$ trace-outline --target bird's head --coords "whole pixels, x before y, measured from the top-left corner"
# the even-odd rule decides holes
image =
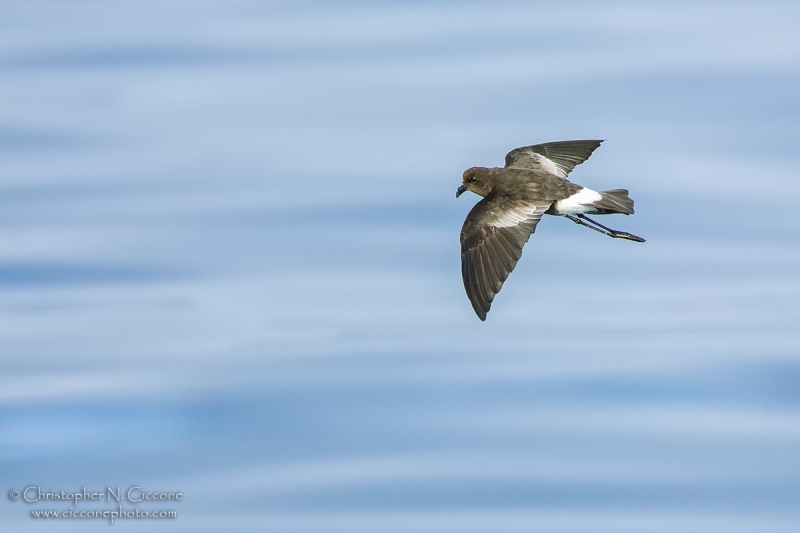
[[[463,192],[468,191],[472,192],[484,197],[490,193],[493,187],[490,173],[490,169],[481,167],[473,167],[465,171],[463,175],[462,185],[457,190],[456,195],[457,199]]]

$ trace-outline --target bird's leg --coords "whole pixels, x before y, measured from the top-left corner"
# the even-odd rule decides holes
[[[571,220],[576,223],[583,225],[613,238],[621,238],[638,242],[645,242],[645,239],[627,232],[618,231],[607,227],[582,214],[577,214],[577,218],[570,215],[565,215]],[[587,221],[593,225],[586,224]]]
[[[588,221],[596,226],[597,226],[607,231],[612,233],[616,232],[616,231],[601,224],[583,214],[577,214],[576,216],[581,219]]]
[[[609,228],[582,214],[577,214],[577,217],[583,220],[588,221],[602,229],[607,231],[609,236],[616,238],[622,238],[639,242],[645,242],[645,239],[627,232],[620,231]]]
[[[563,215],[577,224],[581,225],[593,230],[601,233],[605,235],[611,236],[611,234],[607,231],[591,225],[571,215]]]

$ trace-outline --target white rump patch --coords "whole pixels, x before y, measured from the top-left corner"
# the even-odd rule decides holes
[[[592,204],[602,199],[601,194],[591,189],[584,187],[576,193],[565,199],[561,200],[556,203],[556,211],[560,214],[578,214],[595,212],[595,208]]]

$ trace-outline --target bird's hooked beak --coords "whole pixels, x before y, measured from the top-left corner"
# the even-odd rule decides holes
[[[463,185],[459,186],[456,192],[456,198],[457,198],[463,193],[467,190],[466,186],[462,184]]]

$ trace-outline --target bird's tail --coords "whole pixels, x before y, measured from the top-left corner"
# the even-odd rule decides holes
[[[613,190],[600,191],[602,198],[592,204],[601,210],[598,214],[621,213],[628,215],[634,213],[634,201],[628,197],[628,190],[622,189]]]

